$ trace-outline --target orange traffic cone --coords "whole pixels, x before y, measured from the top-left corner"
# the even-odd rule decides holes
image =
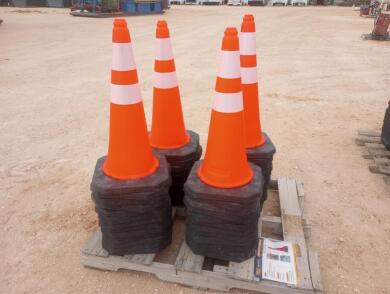
[[[107,158],[103,166],[103,170],[106,175],[118,179],[135,179],[143,177],[153,173],[159,165],[159,162],[152,152],[148,137],[147,129],[144,111],[138,79],[136,66],[134,60],[132,49],[130,36],[125,19],[115,19],[113,31],[113,53],[111,77],[110,124],[108,153]]]
[[[266,140],[262,132],[260,120],[259,101],[257,70],[256,45],[254,16],[249,14],[244,16],[241,28],[240,39],[240,57],[241,69],[242,87],[244,106],[244,126],[246,141],[246,147],[251,148],[263,145]]]
[[[166,21],[158,21],[156,31],[156,48],[155,71],[155,82],[153,92],[153,107],[152,122],[150,138],[150,142],[153,147],[158,148],[169,149],[182,147],[188,143],[190,139],[185,129],[179,90],[175,69],[175,66],[171,44],[169,30]]]
[[[251,181],[253,174],[247,160],[245,148],[243,121],[243,103],[241,87],[240,59],[238,34],[236,28],[226,28],[224,35],[220,57],[219,72],[216,81],[216,94],[213,104],[207,146],[204,160],[198,171],[198,175],[202,181],[211,186],[222,188],[235,188],[246,184]]]

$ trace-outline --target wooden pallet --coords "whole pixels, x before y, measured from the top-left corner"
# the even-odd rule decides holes
[[[389,178],[390,174],[390,151],[386,149],[381,140],[381,134],[379,131],[375,131],[360,129],[362,130],[358,130],[358,135],[356,139],[356,144],[360,146],[364,146],[368,148],[362,153],[364,158],[373,160],[373,164],[369,165],[369,170],[374,173],[382,174]]]
[[[84,266],[104,270],[116,271],[120,269],[125,269],[154,274],[160,280],[176,283],[195,288],[228,291],[232,288],[242,289],[266,293],[284,293],[288,294],[299,293],[319,293],[323,291],[321,281],[317,254],[309,249],[307,243],[310,233],[310,227],[307,222],[304,209],[304,196],[303,185],[300,181],[284,177],[271,181],[268,199],[265,203],[265,207],[273,201],[280,207],[280,212],[273,215],[266,215],[265,208],[259,220],[259,236],[272,237],[292,242],[297,249],[297,269],[298,285],[294,286],[265,280],[257,281],[254,275],[254,257],[240,263],[232,262],[225,262],[194,254],[187,245],[182,232],[180,242],[175,241],[175,227],[174,225],[173,243],[163,251],[170,252],[173,257],[170,261],[162,262],[158,254],[147,254],[120,256],[110,256],[101,246],[101,233],[99,229],[88,242],[82,251],[81,262]],[[181,208],[173,208],[173,215],[175,225],[182,221],[184,227],[185,210]]]

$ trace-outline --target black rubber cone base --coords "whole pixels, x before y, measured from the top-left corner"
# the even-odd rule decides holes
[[[184,195],[183,186],[195,162],[201,158],[202,152],[202,148],[199,144],[199,135],[191,130],[187,130],[187,132],[190,137],[189,143],[182,147],[173,149],[164,149],[154,148],[154,153],[164,156],[170,165],[171,171],[172,184],[169,191],[170,196],[171,200],[173,206],[183,206],[183,199]]]
[[[258,166],[250,163],[254,175],[251,182],[241,187],[232,189],[223,189],[210,186],[201,181],[197,174],[197,171],[202,161],[197,161],[193,167],[185,185],[185,193],[184,202],[187,208],[186,227],[186,240],[188,245],[195,254],[230,261],[241,262],[254,255],[257,247],[258,235],[258,219],[260,215],[260,203],[262,199],[263,184],[264,182],[261,170]]]
[[[270,180],[273,167],[273,157],[276,151],[276,149],[274,145],[267,134],[263,133],[267,141],[262,146],[254,148],[247,148],[246,150],[248,161],[255,164],[261,168],[264,178],[263,195],[263,199],[261,205],[267,198],[267,192]]]
[[[100,158],[97,162],[91,185],[92,194],[92,198],[95,204],[95,209],[98,215],[103,238],[103,248],[113,255],[141,254],[156,253],[162,250],[171,243],[172,228],[171,209],[171,204],[169,194],[169,190],[171,182],[169,165],[166,161],[165,157],[157,154],[160,163],[158,169],[152,174],[141,179],[133,180],[116,180],[105,175],[102,170],[102,166],[105,160],[105,157]]]

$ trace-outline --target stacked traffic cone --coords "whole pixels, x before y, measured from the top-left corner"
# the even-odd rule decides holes
[[[155,71],[155,80],[153,92],[153,108],[152,123],[150,137],[150,142],[156,153],[165,156],[171,167],[172,184],[170,190],[170,194],[172,205],[179,206],[183,204],[183,186],[194,163],[201,157],[202,149],[199,143],[199,135],[190,130],[186,131],[183,116],[179,89],[176,75],[175,66],[169,31],[166,21],[158,21],[156,31],[156,48]]]
[[[256,249],[258,237],[258,220],[260,213],[260,204],[263,187],[263,177],[260,168],[253,164],[248,164],[245,150],[243,116],[243,102],[241,88],[240,58],[238,34],[236,28],[226,28],[223,40],[219,71],[216,83],[216,92],[213,104],[207,146],[204,161],[197,162],[192,169],[185,185],[185,204],[187,209],[186,228],[186,241],[188,245],[195,254],[226,260],[240,262],[254,255]]]
[[[263,188],[263,195],[262,204],[267,198],[267,191],[271,176],[273,165],[272,166],[273,157],[276,151],[275,147],[270,139],[262,130],[260,121],[259,100],[258,86],[256,49],[255,24],[253,15],[245,15],[241,26],[240,41],[240,58],[242,81],[242,87],[244,106],[244,124],[246,148],[247,157],[249,161],[259,166],[262,170],[265,182]]]
[[[97,161],[91,185],[92,194],[102,233],[102,246],[111,254],[116,255],[157,253],[171,243],[171,208],[168,190],[171,182],[168,164],[163,156],[153,155],[148,136],[146,123],[139,85],[136,67],[132,50],[130,35],[125,20],[115,18],[113,32],[113,54],[111,78],[110,126],[108,154]]]

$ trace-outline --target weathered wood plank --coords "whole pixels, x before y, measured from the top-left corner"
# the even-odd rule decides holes
[[[375,149],[379,149],[384,150],[385,148],[383,144],[381,143],[365,143],[365,146],[368,148]]]
[[[390,159],[386,157],[374,157],[373,159],[375,163],[379,166],[381,165],[385,166],[389,166],[390,164]]]
[[[282,218],[283,234],[284,240],[289,241],[296,245],[300,249],[296,259],[297,263],[297,268],[298,288],[311,289],[312,287],[306,244],[302,223],[301,213],[298,201],[298,194],[295,180],[284,178],[279,178],[279,194]]]
[[[323,290],[322,282],[320,273],[320,269],[319,264],[318,257],[317,253],[313,252],[314,251],[309,250],[308,255],[309,253],[309,259],[311,276],[312,280],[313,288],[317,291],[322,292]]]
[[[96,234],[97,241],[96,246],[92,249],[90,253],[91,255],[100,256],[100,252],[101,252],[103,248],[102,247],[102,233],[100,229],[100,227],[95,234]]]
[[[308,261],[308,255],[307,251],[305,238],[302,225],[302,220],[300,217],[283,214],[282,219],[284,234],[284,240],[291,242],[296,245],[297,249],[297,256],[296,260],[297,266],[297,270],[298,288],[308,289],[312,288],[310,272]]]
[[[382,174],[386,175],[390,175],[390,167],[386,166],[380,166],[379,168]]]
[[[381,132],[380,131],[376,131],[367,129],[359,129],[358,131],[358,135],[366,136],[371,137],[379,137],[381,136]]]
[[[223,273],[224,274],[228,274],[229,268],[225,266],[218,265],[214,265],[213,268],[213,272]]]
[[[91,239],[88,240],[85,246],[82,251],[82,253],[87,254],[91,254],[91,253],[99,244],[100,241],[101,243],[101,236],[99,236],[99,231],[95,232],[91,238]]]
[[[204,256],[197,255],[193,253],[191,249],[188,246],[185,241],[183,241],[177,257],[175,263],[175,268],[178,270],[191,272],[200,273],[202,269],[204,258]]]
[[[138,264],[150,265],[153,261],[155,256],[155,254],[138,254],[134,255],[125,255],[124,258],[125,258],[131,262]]]
[[[304,236],[306,240],[310,238],[311,237],[311,233],[312,225],[308,224],[304,221],[303,222],[303,226]]]
[[[387,150],[383,148],[384,149],[368,148],[367,147],[368,152],[375,157],[390,157],[390,151]]]
[[[254,257],[252,257],[240,263],[232,262],[229,263],[228,275],[235,279],[243,280],[252,281],[254,276]]]
[[[117,271],[122,268],[121,267],[121,266],[113,262],[107,258],[91,255],[82,254],[81,261],[81,262],[84,266],[93,268],[101,270],[116,271]]]
[[[102,246],[98,254],[98,256],[105,257],[109,256],[109,254]]]
[[[379,137],[372,137],[359,135],[356,139],[355,141],[357,145],[362,146],[363,146],[367,143],[381,143],[381,138]]]
[[[281,211],[288,215],[301,216],[301,209],[299,205],[297,193],[296,181],[285,177],[280,177],[282,178],[278,178],[279,194]]]
[[[301,294],[314,293],[314,291],[292,288],[286,285],[279,283],[274,283],[270,281],[252,282],[230,278],[224,273],[210,271],[204,270],[198,273],[183,271],[177,271],[174,265],[157,262],[154,262],[150,265],[137,264],[130,262],[122,257],[112,256],[106,258],[88,255],[82,255],[82,262],[84,266],[97,268],[105,270],[113,270],[124,269],[144,272],[154,274],[161,280],[180,284],[196,288],[206,288],[221,291],[228,291],[232,288],[244,289],[246,290],[274,294]]]
[[[390,175],[390,167],[386,166],[370,165],[369,168],[369,170],[373,173],[381,174],[386,175]]]

